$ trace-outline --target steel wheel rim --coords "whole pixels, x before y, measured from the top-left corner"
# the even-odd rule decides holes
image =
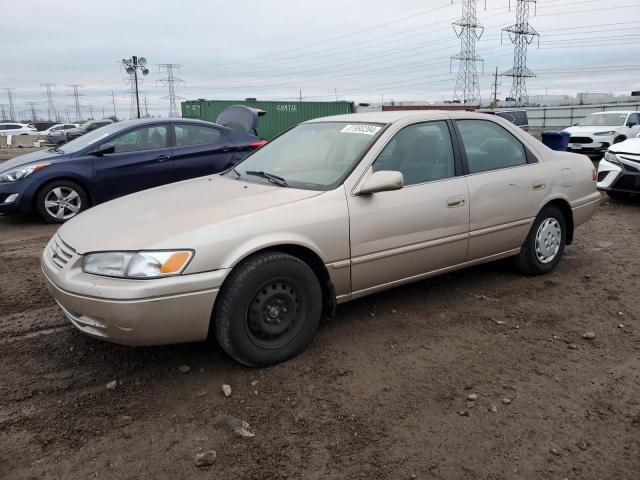
[[[275,349],[283,347],[296,337],[302,327],[304,318],[304,304],[302,290],[296,281],[289,279],[278,278],[268,281],[254,293],[247,310],[245,327],[250,339],[256,346],[266,349]]]
[[[82,201],[78,192],[69,187],[56,187],[47,193],[44,200],[44,206],[49,215],[59,220],[67,220],[78,214],[82,205]]]
[[[554,218],[547,218],[539,225],[535,239],[535,251],[537,259],[542,263],[545,264],[552,262],[556,257],[560,249],[562,234],[561,228],[559,222]]]

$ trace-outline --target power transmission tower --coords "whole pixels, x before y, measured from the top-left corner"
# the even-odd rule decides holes
[[[84,95],[78,92],[82,85],[73,84],[75,85],[68,85],[74,92],[68,96],[74,96],[75,119],[76,122],[80,122],[83,120],[81,111],[80,102],[80,97]]]
[[[537,0],[516,0],[516,23],[503,29],[501,36],[506,32],[509,36],[510,40],[514,45],[514,60],[512,68],[500,75],[514,78],[513,79],[510,96],[519,105],[526,100],[527,95],[526,84],[526,78],[535,77],[535,74],[527,67],[526,62],[528,45],[532,43],[535,38],[539,39],[540,35],[529,23],[530,4],[534,3],[534,9]]]
[[[5,121],[7,120],[6,112],[5,107],[8,105],[4,104],[0,104],[0,120]]]
[[[149,114],[147,101],[147,97],[145,95],[144,99],[145,117],[148,118],[149,118]]]
[[[91,105],[89,105],[90,115],[90,119],[93,120],[94,120],[93,110],[93,106]]]
[[[461,42],[461,49],[459,53],[451,57],[451,61],[458,60],[458,73],[454,93],[455,98],[465,103],[474,101],[480,99],[480,91],[478,78],[477,65],[478,62],[484,62],[482,58],[476,53],[476,43],[482,36],[484,28],[478,20],[477,15],[477,0],[462,0],[462,17],[457,21],[452,23],[454,30]]]
[[[14,121],[16,120],[16,117],[14,105],[14,99],[13,94],[14,88],[4,88],[7,97],[9,102],[8,104],[9,106],[9,120],[13,122]]]
[[[37,121],[37,111],[36,107],[38,104],[38,102],[37,102],[29,101],[31,102],[26,102],[24,103],[30,107],[31,115],[31,119],[33,122]]]
[[[165,77],[156,81],[157,83],[168,87],[169,93],[167,96],[163,97],[169,100],[169,117],[177,117],[181,115],[180,111],[177,105],[177,100],[184,97],[177,96],[175,92],[175,84],[184,83],[182,79],[175,77],[174,72],[175,70],[180,71],[182,65],[174,64],[158,64],[159,71],[167,73]]]
[[[494,82],[492,85],[492,95],[493,99],[492,106],[494,108],[496,108],[498,104],[498,96],[500,92],[498,92],[498,88],[501,84],[502,83],[498,83],[498,67],[496,67],[494,77]]]
[[[48,121],[52,121],[57,118],[59,119],[54,105],[53,98],[54,94],[52,89],[55,87],[55,84],[47,83],[41,83],[41,87],[45,88],[45,93],[47,97],[48,105],[47,109],[48,115]]]
[[[112,95],[112,100],[114,115],[114,121],[118,119],[117,118],[116,104],[114,92],[112,90],[111,97]]]

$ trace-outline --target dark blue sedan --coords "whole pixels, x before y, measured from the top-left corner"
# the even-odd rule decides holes
[[[251,152],[266,143],[255,136],[204,121],[184,119],[143,119],[114,123],[89,132],[79,138],[59,147],[20,156],[0,164],[0,214],[37,212],[46,222],[62,223],[90,206],[138,191],[178,181],[219,172],[228,169]]]

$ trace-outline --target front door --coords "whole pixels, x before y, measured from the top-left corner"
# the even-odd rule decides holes
[[[97,200],[101,202],[142,190],[172,182],[171,149],[168,143],[168,124],[162,124],[143,127],[129,131],[109,141],[115,145],[115,152],[94,158],[94,166]]]
[[[384,170],[400,171],[404,177],[404,187],[399,190],[360,196],[349,195],[352,272],[352,292],[357,295],[386,286],[416,279],[428,273],[464,262],[467,254],[469,222],[469,197],[466,181],[456,163],[448,121],[434,121],[410,125],[399,131],[386,146],[372,165],[373,171]]]

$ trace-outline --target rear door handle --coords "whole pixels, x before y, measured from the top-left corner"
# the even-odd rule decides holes
[[[170,159],[171,158],[167,155],[161,155],[154,158],[154,160],[158,162],[163,162]]]
[[[532,184],[532,189],[535,190],[543,190],[545,187],[545,182],[543,181],[534,181]]]
[[[233,148],[232,146],[224,146],[220,148],[220,151],[224,153],[228,152],[234,149]]]
[[[464,197],[460,196],[455,196],[457,197],[451,197],[447,199],[447,204],[448,208],[454,208],[463,206],[465,204],[465,200]]]

